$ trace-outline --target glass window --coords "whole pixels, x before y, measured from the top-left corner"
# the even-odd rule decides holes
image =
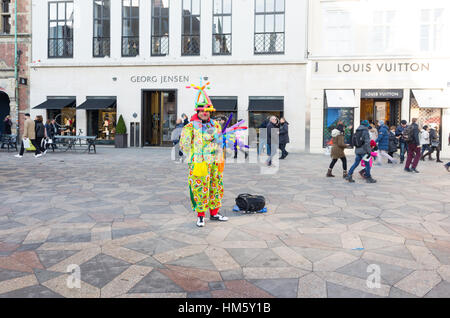
[[[343,123],[345,127],[345,143],[350,145],[353,132],[354,116],[354,108],[324,108],[324,116],[323,139],[323,147],[327,147],[332,140],[332,131],[336,128],[339,123]]]
[[[353,45],[352,36],[352,29],[350,12],[345,11],[341,10],[326,10],[326,21],[324,34],[327,34],[324,38],[326,50],[330,55],[343,54],[350,53],[352,49]]]
[[[254,50],[255,54],[283,54],[285,47],[285,27],[284,23],[285,15],[285,0],[255,0],[255,35],[254,44],[255,46]]]
[[[371,34],[370,44],[372,51],[379,53],[383,51],[392,50],[394,44],[395,30],[394,23],[396,15],[396,11],[375,11],[373,14],[373,21]]]
[[[446,12],[443,8],[436,8],[434,9],[425,9],[421,10],[421,16],[420,39],[420,47],[421,51],[440,51],[447,47],[449,42],[448,37],[445,33],[446,29],[446,20],[445,16]]]
[[[151,43],[152,47],[151,52],[152,56],[164,56],[169,54],[169,0],[152,0],[152,36]]]
[[[231,0],[214,0],[213,5],[213,55],[231,55],[232,31],[232,11],[231,13],[232,7]]]
[[[68,58],[73,57],[73,15],[74,13],[72,1],[59,1],[57,2],[49,2],[48,6],[49,18],[49,28],[48,32],[49,36],[48,41],[48,58]]]
[[[122,0],[122,56],[127,57],[133,57],[139,55],[139,0]]]
[[[200,55],[200,0],[183,0],[182,25],[182,55],[187,56]]]
[[[110,56],[110,0],[94,0],[94,26],[93,49],[93,57],[101,57]]]

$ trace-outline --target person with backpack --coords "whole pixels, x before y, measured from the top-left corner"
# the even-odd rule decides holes
[[[433,152],[436,151],[436,162],[440,163],[444,163],[440,160],[440,139],[437,127],[437,124],[433,123],[431,124],[430,125],[430,129],[429,136],[430,148],[428,149],[428,153],[424,154],[422,154],[422,159],[423,161],[426,156],[429,156],[429,161],[433,160],[432,157]]]
[[[357,129],[354,135],[353,140],[353,144],[355,147],[355,153],[356,155],[355,162],[351,168],[346,179],[348,182],[353,183],[355,182],[352,177],[355,170],[360,164],[362,159],[367,156],[371,157],[372,149],[370,143],[371,139],[370,138],[369,131],[368,127],[370,126],[368,121],[365,119]],[[366,172],[365,174],[367,183],[376,183],[376,180],[371,177],[371,168],[369,164],[366,164]]]
[[[348,176],[347,169],[347,161],[344,150],[350,145],[345,144],[345,138],[344,133],[345,129],[343,124],[339,124],[336,129],[332,130],[332,143],[333,143],[331,151],[331,155],[332,161],[327,172],[326,177],[336,177],[332,173],[333,168],[339,159],[342,161],[343,169],[343,175],[344,179]]]
[[[407,127],[407,122],[406,120],[402,120],[400,125],[397,128],[395,133],[397,138],[399,139],[400,151],[400,164],[403,164],[405,159],[405,155],[407,150],[407,145],[404,139],[403,138],[403,132]]]
[[[420,172],[416,169],[420,160],[421,154],[421,148],[419,134],[419,128],[417,122],[417,118],[413,118],[411,125],[404,129],[402,135],[403,139],[407,144],[408,148],[408,153],[406,162],[404,170],[407,172],[413,172],[418,173]]]

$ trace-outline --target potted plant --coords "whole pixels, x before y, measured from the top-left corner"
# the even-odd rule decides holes
[[[127,148],[127,131],[125,123],[123,118],[121,114],[120,116],[116,127],[115,144],[115,148]]]

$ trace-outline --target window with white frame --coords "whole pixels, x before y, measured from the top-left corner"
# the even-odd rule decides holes
[[[169,54],[169,0],[152,0],[152,45],[151,52],[152,56],[164,56]]]
[[[214,0],[213,3],[213,55],[231,55],[232,25],[232,0]]]
[[[396,11],[373,11],[373,20],[370,46],[373,51],[381,53],[387,50],[392,49],[394,36],[395,36],[395,29],[394,24],[396,16]]]
[[[254,45],[254,54],[283,54],[285,50],[285,0],[255,0],[255,22]]]
[[[73,1],[54,1],[48,3],[48,56],[50,58],[73,58],[73,33],[74,11],[74,6]]]
[[[122,57],[133,57],[139,55],[139,0],[122,0]]]
[[[350,12],[339,9],[326,9],[325,12],[325,24],[324,37],[323,37],[325,41],[324,46],[327,54],[333,55],[337,55],[346,54],[351,52],[353,48],[353,42],[352,25],[351,16]]]
[[[437,8],[433,9],[425,9],[421,10],[420,43],[420,51],[439,51],[443,49],[447,40],[445,37],[445,29],[446,25],[445,20],[445,10],[442,8]]]
[[[182,56],[191,56],[200,55],[200,8],[201,4],[200,0],[182,0],[183,9],[182,10]]]

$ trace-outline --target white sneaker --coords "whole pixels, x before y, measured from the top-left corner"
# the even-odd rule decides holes
[[[47,150],[45,150],[43,154],[46,155],[47,154]]]
[[[18,158],[22,158],[23,156],[19,154],[15,155],[14,157]]]
[[[35,159],[36,158],[42,157],[42,153],[41,153],[37,155],[35,155]]]
[[[210,216],[210,219],[214,221],[218,221],[225,222],[229,220],[229,218],[221,215],[222,214],[218,214],[214,216]]]
[[[203,216],[199,216],[197,222],[197,226],[200,227],[204,227],[205,225],[204,217]]]

